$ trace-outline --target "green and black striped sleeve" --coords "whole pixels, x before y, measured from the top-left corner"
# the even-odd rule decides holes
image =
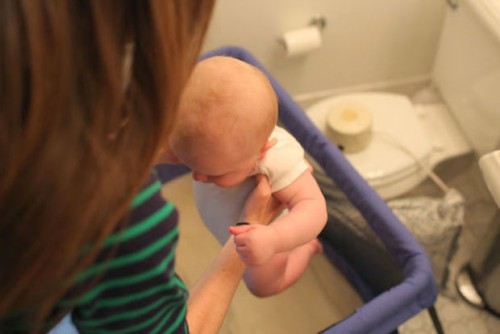
[[[186,319],[187,288],[175,273],[175,250],[178,239],[178,214],[172,203],[165,201],[161,194],[161,183],[153,174],[133,202],[129,223],[126,228],[110,236],[106,241],[102,251],[94,265],[78,275],[75,292],[90,284],[91,288],[78,298],[72,314],[72,319],[80,333],[188,333]],[[70,302],[66,299],[63,303]]]

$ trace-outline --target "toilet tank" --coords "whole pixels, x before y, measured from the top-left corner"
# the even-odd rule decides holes
[[[452,113],[460,125],[473,148],[479,156],[500,148],[500,0],[462,0],[456,9],[448,9],[444,23],[440,42],[433,71],[433,80]]]

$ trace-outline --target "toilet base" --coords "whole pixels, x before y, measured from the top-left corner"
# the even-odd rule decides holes
[[[453,117],[447,106],[443,103],[434,103],[432,104],[415,104],[414,108],[418,115],[429,137],[431,138],[433,150],[430,159],[430,165],[432,168],[441,162],[448,159],[464,155],[472,152],[472,148],[456,121]]]

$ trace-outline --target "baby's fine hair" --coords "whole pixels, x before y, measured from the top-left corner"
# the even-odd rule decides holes
[[[266,75],[254,66],[235,58],[223,56],[217,56],[203,60],[197,64],[184,92],[180,107],[177,131],[182,131],[184,139],[196,137],[200,140],[218,142],[232,135],[242,140],[255,141],[264,143],[276,125],[278,114],[277,99],[273,89]]]

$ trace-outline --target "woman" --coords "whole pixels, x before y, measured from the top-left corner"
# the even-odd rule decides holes
[[[173,256],[177,237],[177,215],[169,203],[162,201],[152,167],[161,158],[162,144],[168,137],[180,93],[198,56],[213,6],[213,0],[52,0],[42,1],[0,0],[0,157],[0,312],[0,332],[45,332],[69,310],[73,309],[74,321],[82,332],[126,329],[130,332],[181,332],[216,333],[244,269],[229,240],[201,280],[190,292],[188,300],[183,283],[175,276]],[[268,222],[275,209],[266,182],[262,181],[249,200],[244,217],[251,222]],[[157,250],[148,247],[167,234]],[[157,267],[162,271],[151,274]]]

